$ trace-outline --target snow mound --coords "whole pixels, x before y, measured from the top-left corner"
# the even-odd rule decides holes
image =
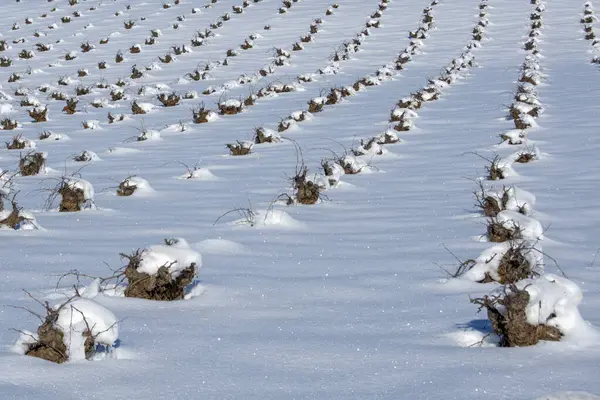
[[[291,217],[288,213],[282,210],[270,209],[261,209],[259,210],[253,211],[251,215],[247,215],[239,219],[232,222],[233,225],[245,225],[254,227],[273,228],[295,229],[299,229],[305,226],[300,222]]]
[[[233,99],[229,99],[225,101],[219,104],[226,107],[233,107],[238,108],[242,106],[242,104],[239,100]]]
[[[85,129],[95,130],[100,128],[100,124],[101,124],[99,120],[87,120],[83,122],[83,124]]]
[[[505,242],[499,243],[483,251],[475,260],[475,264],[460,277],[475,282],[481,282],[488,276],[498,283],[502,280],[498,270],[505,254],[512,249],[521,249],[520,252],[531,267],[533,272],[540,274],[543,269],[543,256],[538,245],[524,241],[516,241],[512,242]]]
[[[154,189],[150,185],[148,181],[138,176],[131,176],[124,180],[120,184],[120,188],[121,186],[125,189],[134,189],[132,196],[141,195],[146,195],[154,193]]]
[[[105,154],[118,155],[126,154],[137,153],[141,152],[141,150],[131,148],[119,147],[112,147],[108,149],[107,149],[105,153]]]
[[[190,127],[190,125],[186,123],[182,122],[179,123],[166,125],[164,129],[161,130],[161,132],[170,133],[181,133],[187,131]]]
[[[337,163],[328,162],[326,165],[326,171],[327,175],[326,176],[328,185],[324,185],[325,187],[329,186],[332,187],[336,186],[339,182],[341,178],[345,173],[343,168]],[[321,182],[315,182],[319,184]]]
[[[177,178],[180,179],[184,179],[204,181],[215,181],[220,179],[215,175],[207,168],[199,168],[187,173],[182,175]]]
[[[70,139],[68,135],[59,133],[55,133],[50,131],[46,131],[40,138],[40,140],[45,141],[63,141],[68,140]]]
[[[174,277],[178,276],[181,271],[187,268],[192,264],[196,264],[196,268],[200,268],[202,264],[201,254],[191,249],[189,245],[185,240],[180,239],[171,245],[153,245],[142,251],[140,263],[137,272],[144,273],[151,275],[157,274],[159,269],[164,266],[168,266],[169,273]]]
[[[345,155],[339,162],[343,167],[346,174],[352,174],[372,172],[367,162],[360,158],[349,155]]]
[[[25,231],[38,230],[43,229],[36,220],[35,216],[31,213],[27,211],[23,210],[18,210],[18,221],[15,225],[9,226],[4,223],[0,224],[0,230],[18,230]],[[5,221],[11,214],[11,210],[7,209],[0,211],[0,221]]]
[[[470,348],[476,345],[483,347],[497,347],[497,343],[494,342],[493,338],[485,333],[478,330],[472,329],[466,329],[468,330],[453,332],[446,335],[446,336],[457,344],[458,346],[466,348]]]
[[[138,143],[139,142],[144,141],[154,141],[161,140],[161,135],[159,131],[153,130],[143,130],[137,138]]]
[[[579,312],[578,307],[583,297],[581,290],[575,283],[565,278],[552,274],[546,274],[534,280],[523,280],[516,285],[521,290],[526,290],[530,296],[528,306],[526,310],[527,322],[533,325],[537,325],[541,323],[555,327],[559,329],[563,335],[567,336],[571,334],[581,334],[590,330],[590,326],[584,321]]]
[[[510,186],[506,191],[507,201],[505,202],[505,206],[506,210],[517,211],[522,211],[526,215],[530,215],[532,212],[535,205],[536,199],[535,195],[529,192],[519,188],[515,186]]]
[[[538,240],[543,239],[543,228],[540,222],[532,218],[515,211],[509,210],[499,212],[496,218],[498,222],[504,226],[504,227],[514,231],[519,230],[521,238],[531,240]]]
[[[83,204],[81,204],[81,210],[92,210],[96,209],[93,199],[95,194],[94,189],[91,183],[87,181],[80,178],[72,177],[65,177],[63,180],[63,184],[67,187],[74,191],[81,191],[83,194]]]
[[[24,148],[27,148],[32,149],[36,147],[36,143],[34,141],[21,136],[18,136],[14,138],[14,142],[18,143],[18,144]]]
[[[148,113],[152,111],[152,110],[157,107],[153,104],[152,103],[140,102],[141,103],[136,103],[144,113]]]
[[[51,309],[57,311],[56,320],[52,326],[63,333],[63,342],[66,348],[68,361],[78,361],[86,359],[85,344],[87,337],[84,333],[91,335],[94,339],[94,343],[110,347],[118,341],[119,327],[117,318],[111,311],[91,299],[79,297],[57,305]],[[13,351],[19,354],[26,354],[32,345],[39,340],[39,334],[27,331],[21,331],[21,335],[12,347]]]
[[[102,344],[108,346],[112,346],[118,338],[119,330],[117,318],[112,312],[93,300],[80,298],[69,303],[60,310],[55,325],[64,332],[64,341],[67,346],[70,361],[81,360],[86,359],[84,347],[85,337],[82,333],[89,329],[97,344]]]
[[[527,139],[526,133],[521,130],[518,130],[514,129],[516,130],[511,130],[504,133],[500,135],[503,141],[504,141],[511,145],[517,145],[526,144],[528,140]]]
[[[84,150],[84,151],[75,157],[76,161],[85,162],[91,162],[98,161],[102,160],[100,158],[95,152],[87,150]]]

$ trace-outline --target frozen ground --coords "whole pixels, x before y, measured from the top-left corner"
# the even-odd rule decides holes
[[[193,124],[191,109],[201,103],[215,111],[220,100],[241,99],[272,83],[291,84],[299,76],[332,66],[332,53],[363,30],[380,3],[372,0],[343,0],[326,15],[333,2],[299,0],[284,14],[280,0],[264,0],[234,13],[241,1],[183,1],[164,9],[162,1],[82,1],[71,7],[67,0],[25,0],[4,4],[0,32],[9,47],[0,54],[13,60],[12,66],[0,69],[1,117],[19,121],[18,129],[0,131],[8,143],[15,134],[34,141],[36,151],[47,152],[46,174],[13,178],[18,204],[34,215],[41,230],[0,230],[0,297],[1,309],[0,398],[5,399],[205,399],[593,399],[600,391],[598,379],[600,308],[598,173],[600,164],[596,114],[600,71],[591,62],[594,48],[579,23],[585,6],[578,1],[547,1],[538,45],[543,80],[537,92],[545,110],[529,133],[528,149],[538,148],[534,162],[515,165],[507,179],[489,186],[515,185],[536,195],[532,217],[542,223],[546,273],[562,274],[555,264],[583,291],[579,312],[590,327],[574,339],[520,348],[498,348],[481,339],[489,329],[485,314],[468,301],[498,286],[450,279],[440,267],[451,270],[458,264],[444,246],[463,260],[474,259],[491,245],[481,240],[486,222],[473,205],[477,178],[484,176],[487,162],[480,157],[508,156],[517,149],[498,146],[500,134],[514,127],[505,117],[519,78],[534,5],[524,0],[490,0],[482,46],[471,50],[477,64],[460,72],[457,82],[443,88],[441,98],[421,108],[409,132],[397,132],[402,142],[383,146],[387,153],[366,158],[370,166],[355,175],[343,175],[339,184],[323,192],[327,198],[315,205],[271,206],[274,197],[288,190],[298,162],[292,138],[301,148],[310,174],[321,172],[320,159],[339,155],[387,129],[390,112],[399,100],[422,88],[466,48],[478,19],[480,1],[442,0],[432,10],[435,22],[421,48],[404,69],[282,132],[281,143],[255,145],[248,156],[230,156],[225,144],[252,139],[257,126],[276,130],[281,119],[306,108],[309,100],[348,85],[390,63],[409,45],[408,32],[417,29],[427,0],[392,0],[355,54],[337,64],[336,74],[316,74],[313,82],[301,83],[299,90],[261,99],[240,114],[220,116],[211,123]],[[40,321],[19,307],[41,309],[22,289],[40,299],[58,303],[71,283],[58,278],[74,268],[89,276],[110,276],[110,269],[124,265],[118,254],[154,245],[169,237],[182,237],[203,256],[198,285],[190,300],[160,303],[99,294],[95,299],[119,318],[119,344],[106,359],[57,365],[13,352],[19,329],[35,331]],[[50,189],[71,173],[93,184],[95,209],[64,214],[45,207]],[[251,84],[231,85],[242,74],[253,75],[272,62],[275,47],[290,51],[289,63]],[[20,90],[49,108],[48,122],[33,123],[16,92]],[[79,86],[93,86],[90,94],[80,96],[75,114],[62,113],[65,102],[48,98],[56,90],[73,96]],[[208,80],[194,81],[184,76],[208,62],[222,62],[229,48],[240,53],[209,72]],[[203,46],[191,47],[190,39],[227,13],[232,15]],[[130,197],[115,196],[118,183],[131,176],[143,177],[145,188]],[[175,107],[163,107],[155,97],[156,92],[198,93]],[[14,172],[26,150],[1,150],[0,168]],[[120,77],[127,81],[123,100],[111,101],[110,89],[95,88],[97,81],[115,85]],[[324,21],[303,51],[291,51],[317,17]],[[255,225],[241,224],[237,212],[218,218],[231,209],[250,207],[256,215]],[[158,59],[182,44],[192,49],[167,65]],[[133,65],[142,70],[154,62],[157,67],[139,79],[128,79]],[[132,115],[131,102],[155,105],[146,115]],[[72,161],[84,149],[96,154],[89,163]],[[153,28],[162,31],[153,46],[143,44]],[[126,114],[124,121],[108,124],[107,113]],[[238,47],[255,32],[254,48],[243,50]],[[229,90],[204,96],[203,90],[225,86]],[[21,50],[33,50],[34,58],[19,60]],[[77,11],[82,15],[65,24],[60,19]],[[95,129],[83,129],[82,121],[99,121]],[[88,42],[96,48],[83,54],[79,45]],[[53,44],[49,51],[39,52],[36,43]],[[41,131],[53,131],[51,139],[38,140]],[[119,65],[113,60],[119,49],[126,59]],[[128,48],[140,43],[142,52],[131,55]],[[104,99],[105,108],[93,108],[90,102]],[[22,75],[21,81],[7,82],[14,72]],[[72,78],[68,86],[58,85],[59,78]],[[75,51],[78,57],[66,62],[65,54]],[[136,21],[134,28],[125,30],[123,22]],[[97,69],[98,62],[107,61],[109,69]],[[90,75],[78,78],[79,69],[87,69]],[[148,140],[136,141],[143,129]],[[37,89],[50,84],[46,94]]]

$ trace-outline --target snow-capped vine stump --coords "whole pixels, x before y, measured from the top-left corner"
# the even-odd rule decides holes
[[[38,152],[36,153],[30,153],[21,158],[19,162],[19,170],[22,176],[30,176],[37,175],[44,171],[47,154],[42,152]]]
[[[274,132],[270,131],[268,131],[264,128],[260,127],[255,129],[255,132],[254,143],[258,144],[269,143],[277,143],[281,141],[281,137]]]
[[[203,103],[192,110],[193,116],[193,122],[197,124],[206,123],[213,121],[216,117],[216,113],[213,111],[205,108]]]
[[[57,192],[61,197],[61,201],[59,205],[59,212],[77,212],[86,209],[94,208],[94,204],[93,200],[94,192],[92,185],[88,182],[82,179],[70,177],[64,177],[59,185]]]
[[[131,105],[131,110],[134,115],[146,114],[146,110],[145,110],[134,100]]]
[[[131,183],[129,179],[126,179],[121,182],[120,182],[118,187],[117,190],[117,194],[118,196],[127,197],[133,195],[133,194],[137,188],[137,186]]]
[[[235,115],[242,112],[243,110],[243,104],[241,101],[237,100],[230,99],[230,100],[225,101],[218,104],[219,111],[221,115]]]
[[[4,210],[4,205],[0,203],[0,227],[7,227],[13,229],[17,229],[19,225],[26,220],[20,213],[21,210],[13,200],[12,205],[12,211],[8,212],[7,210]]]
[[[495,218],[491,218],[488,222],[487,230],[487,234],[490,241],[498,243],[516,239],[520,238],[520,230],[517,226],[514,230],[513,228],[503,221],[499,221]]]
[[[44,305],[47,314],[43,317],[33,312],[30,313],[38,316],[42,322],[35,334],[27,331],[20,331],[20,337],[15,345],[15,349],[25,355],[42,359],[60,364],[70,361],[92,359],[99,344],[110,347],[118,340],[118,321],[113,313],[93,300],[80,297],[78,293],[57,306],[51,307],[48,302],[42,303],[36,299],[37,302]]]
[[[43,107],[39,106],[41,107],[36,107],[28,111],[29,115],[33,120],[33,121],[37,123],[42,122],[46,122],[48,117],[48,109],[47,107]]]
[[[37,341],[31,344],[25,354],[29,356],[40,358],[49,361],[60,364],[66,362],[68,358],[67,348],[64,342],[64,334],[61,330],[54,326],[54,322],[58,319],[58,312],[50,309],[43,324],[38,327],[37,334]],[[86,353],[90,351],[91,346],[90,337],[86,337],[85,343]]]
[[[254,143],[249,141],[237,141],[236,143],[232,144],[227,144],[226,146],[229,150],[231,155],[234,156],[242,156],[250,154],[254,145]]]
[[[307,174],[308,170],[307,167],[303,167],[293,178],[294,185],[295,191],[295,197],[297,202],[301,204],[307,205],[311,205],[315,204],[319,201],[321,189],[319,185],[312,181],[307,178]]]
[[[148,181],[144,179],[137,176],[130,176],[120,182],[116,192],[118,196],[125,197],[131,196],[137,191],[145,191],[147,192],[152,190]]]
[[[201,264],[201,258],[200,254],[190,249],[188,245],[177,242],[171,244],[152,246],[148,249],[138,250],[130,255],[122,254],[120,255],[128,261],[124,274],[128,281],[124,296],[144,299],[166,301],[180,300],[184,298],[186,287],[192,283]]]
[[[504,199],[500,202],[498,201],[500,200],[491,196],[487,196],[480,200],[482,201],[478,204],[481,208],[484,215],[488,217],[495,217],[503,208],[501,205],[501,203],[505,203]]]
[[[500,278],[500,283],[504,284],[515,283],[521,280],[533,277],[537,275],[534,270],[525,252],[533,250],[527,249],[525,243],[522,243],[518,245],[511,245],[506,253],[501,258],[497,271]]]
[[[530,305],[530,295],[528,291],[524,289],[520,289],[514,284],[504,288],[504,292],[499,295],[485,296],[481,298],[472,299],[471,303],[479,305],[480,309],[485,308],[494,333],[500,337],[500,347],[514,347],[529,346],[537,344],[540,340],[553,341],[560,341],[563,333],[556,327],[542,323],[535,325],[528,322],[527,313],[527,309]]]
[[[166,93],[162,93],[158,95],[157,94],[157,99],[162,103],[164,107],[171,107],[176,106],[179,104],[181,97],[175,93],[165,94]]]
[[[79,101],[75,98],[70,98],[66,100],[66,104],[63,108],[62,111],[69,115],[71,115],[75,114],[77,110],[76,109],[78,102]]]

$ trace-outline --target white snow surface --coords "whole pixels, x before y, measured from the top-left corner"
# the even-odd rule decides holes
[[[426,27],[422,13],[432,0],[391,1],[367,36],[360,33],[379,7],[380,0],[343,0],[337,9],[325,0],[299,0],[281,15],[282,0],[251,1],[240,15],[231,10],[243,0],[168,1],[126,0],[104,1],[26,0],[2,2],[1,39],[11,46],[0,54],[12,60],[12,66],[0,68],[0,117],[19,121],[18,129],[3,132],[2,144],[18,134],[36,141],[36,151],[47,152],[48,175],[14,178],[19,206],[33,214],[44,230],[0,230],[0,297],[2,325],[0,332],[0,399],[442,399],[446,400],[533,399],[574,390],[600,396],[597,376],[600,342],[579,324],[569,324],[574,313],[560,322],[573,327],[565,341],[514,350],[476,345],[490,330],[486,315],[469,302],[498,286],[448,278],[442,269],[457,265],[448,248],[461,260],[473,259],[496,244],[476,240],[487,222],[476,208],[474,196],[487,162],[497,156],[506,161],[507,179],[484,183],[487,191],[515,186],[535,196],[527,215],[543,226],[544,273],[559,274],[558,265],[585,295],[576,306],[586,325],[600,326],[599,186],[600,140],[597,112],[600,71],[590,60],[599,54],[579,24],[585,1],[546,1],[538,44],[540,57],[529,57],[528,65],[541,85],[523,84],[524,95],[515,98],[534,8],[530,1],[489,0],[482,43],[472,41],[481,1],[441,0],[432,8],[433,28],[412,41],[407,32]],[[186,301],[157,302],[98,295],[93,299],[123,320],[119,325],[118,358],[59,366],[8,351],[19,335],[9,328],[36,329],[39,321],[17,306],[35,310],[38,305],[21,290],[54,304],[77,281],[57,278],[75,268],[90,277],[105,277],[123,263],[119,256],[169,237],[185,237],[203,259],[200,285]],[[327,188],[318,204],[286,206],[273,199],[290,191],[290,179],[304,162],[310,177],[322,174],[321,161],[348,152],[363,140],[389,130],[401,141],[383,146],[389,153],[366,157],[372,172],[341,176],[342,182]],[[379,72],[384,73],[376,86],[366,86],[281,133],[280,143],[255,144],[249,156],[230,157],[225,144],[252,139],[257,127],[273,130],[294,111],[307,110],[309,102]],[[84,180],[96,189],[97,211],[65,213],[46,211],[47,189],[64,175]],[[217,112],[219,101],[244,99],[273,83],[296,84],[298,76],[312,77],[300,90],[260,99],[237,115],[210,116],[211,124],[193,124],[191,110],[201,106]],[[388,119],[400,100],[428,86],[431,77],[441,99],[424,103],[409,132],[395,132]],[[531,129],[519,131],[507,117],[507,107],[516,101],[545,108]],[[156,191],[152,196],[120,198],[113,193],[124,176],[144,176]],[[20,102],[24,95],[34,96],[49,108],[49,122],[34,123]],[[76,114],[62,113],[65,102],[50,98],[57,91],[73,97],[77,85],[93,88],[89,95],[80,96]],[[187,45],[207,28],[214,34],[168,65],[158,61],[177,46]],[[158,107],[156,92],[198,92],[198,99],[183,99],[177,107]],[[476,65],[436,81],[453,59],[470,60],[462,54],[470,42]],[[0,168],[15,172],[23,151],[1,147]],[[512,163],[513,152],[539,147],[540,157],[526,164]],[[573,308],[576,296],[542,294],[559,310]],[[324,21],[302,51],[291,50],[318,17]],[[77,163],[70,160],[84,149],[98,153],[102,162]],[[355,41],[361,45],[346,58],[333,62],[331,56]],[[112,102],[110,91],[121,78],[127,99]],[[253,209],[254,227],[235,211],[215,222],[223,214],[235,209]],[[177,179],[187,171],[183,165],[207,168],[194,179]],[[161,132],[161,140],[136,141],[141,130]],[[133,100],[153,109],[145,115],[132,115]],[[411,59],[396,71],[395,58],[406,50]],[[162,32],[154,45],[143,44],[153,28]],[[250,50],[239,47],[255,32],[261,32]],[[184,133],[163,130],[180,122],[190,127]],[[90,101],[107,98],[111,108],[93,108]],[[227,12],[232,18],[214,30],[209,27]],[[84,130],[82,121],[99,121],[101,129]],[[518,145],[500,144],[499,136],[507,132]],[[277,47],[291,55],[275,65]],[[106,112],[128,118],[109,125]],[[145,73],[141,79],[130,79],[133,65]],[[195,69],[205,73],[205,80],[187,79]],[[36,52],[33,59],[18,59],[22,49]],[[35,43],[53,44],[49,51],[38,52]],[[84,40],[95,46],[93,52],[80,51]],[[228,48],[239,53],[222,65]],[[143,51],[133,55],[127,50],[138,42]],[[43,131],[55,132],[48,140],[37,140]],[[137,25],[128,31],[122,24],[131,19]],[[22,75],[19,81],[7,83],[13,72]],[[124,62],[115,63],[117,51],[123,51]],[[537,283],[544,292],[555,283]],[[87,69],[90,75],[78,77],[79,69]],[[202,94],[211,84],[218,92]],[[540,226],[533,224],[531,234],[536,237]],[[63,57],[76,51],[74,61]],[[110,68],[97,69],[104,60]],[[294,142],[303,150],[299,158]]]

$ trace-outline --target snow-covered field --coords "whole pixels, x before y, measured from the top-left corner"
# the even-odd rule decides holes
[[[550,0],[341,0],[337,3],[314,0],[99,0],[11,0],[1,6],[5,16],[0,22],[0,131],[6,144],[0,151],[0,298],[1,302],[0,399],[570,399],[599,399],[597,373],[600,354],[600,208],[597,201],[600,164],[596,117],[600,56],[593,3]],[[160,301],[136,298],[131,272],[158,280],[162,273],[185,286],[185,291]],[[62,365],[31,356],[47,334],[42,324],[60,339],[50,350],[64,357]],[[532,331],[513,333],[517,318]],[[516,298],[526,298],[516,315]],[[512,256],[515,272],[506,272]]]

